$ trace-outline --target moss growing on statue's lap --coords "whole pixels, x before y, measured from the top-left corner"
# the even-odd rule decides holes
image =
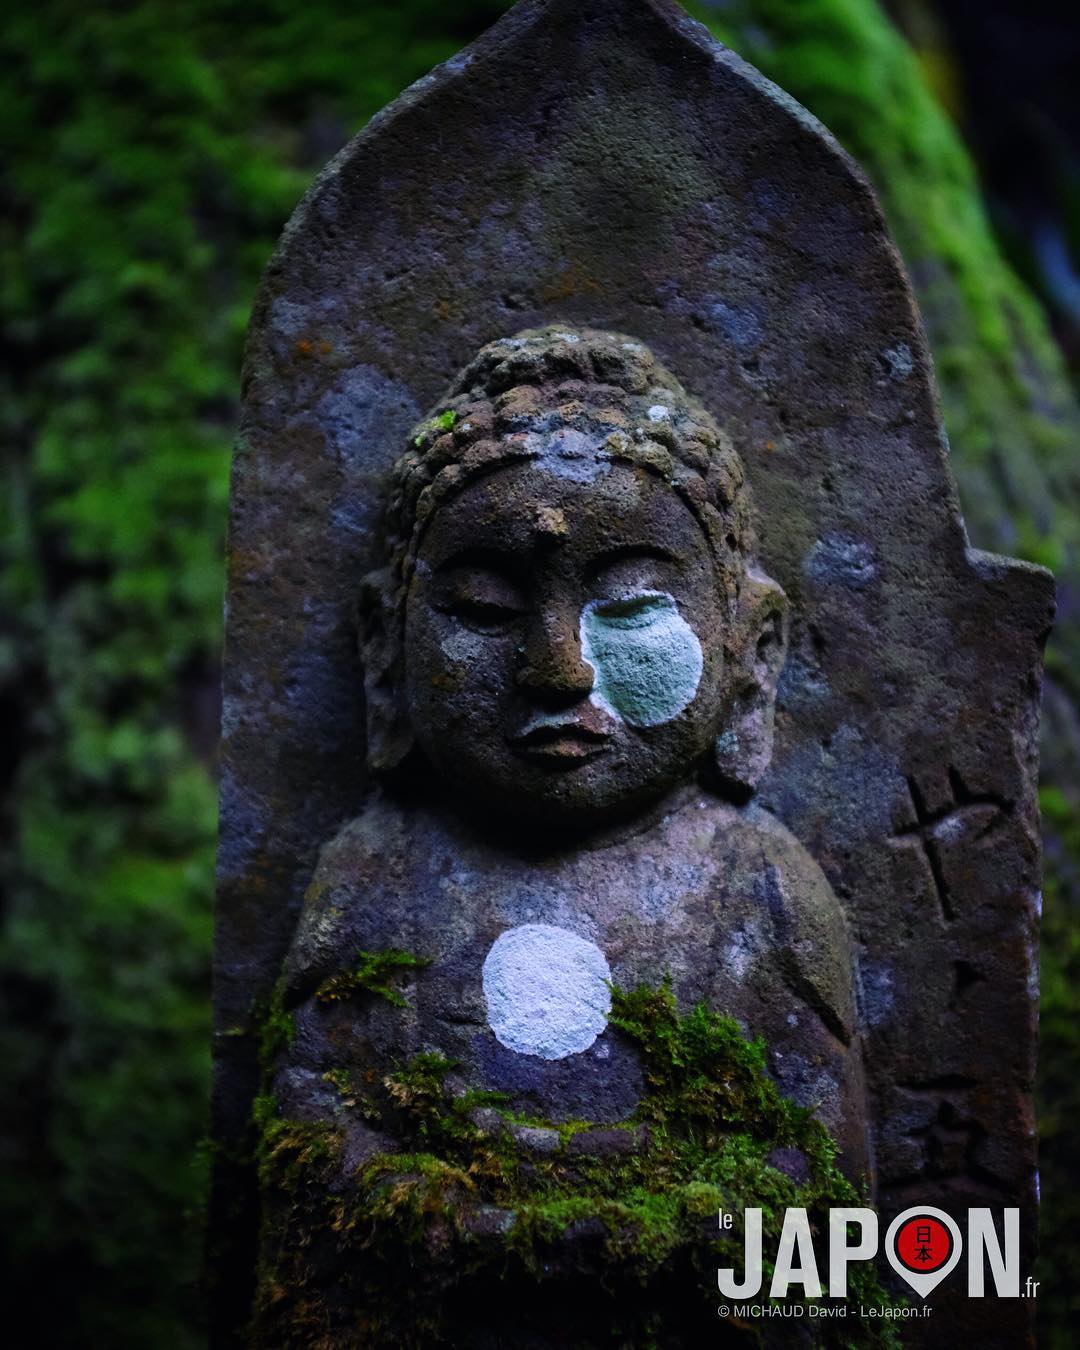
[[[651,1308],[669,1304],[671,1289],[684,1288],[688,1334],[715,1324],[717,1266],[743,1267],[742,1214],[748,1206],[762,1209],[765,1254],[775,1250],[787,1207],[805,1207],[815,1231],[826,1231],[829,1207],[864,1205],[866,1196],[836,1168],[836,1146],[814,1114],[784,1098],[767,1075],[763,1043],[745,1041],[735,1021],[698,1007],[680,1017],[670,988],[613,991],[611,1023],[638,1046],[647,1088],[633,1119],[620,1125],[539,1120],[512,1113],[498,1093],[455,1090],[453,1064],[439,1055],[422,1054],[385,1080],[377,1098],[365,1094],[347,1069],[325,1075],[341,1096],[340,1121],[285,1122],[264,1099],[261,1152],[263,1190],[270,1195],[255,1344],[440,1346],[443,1324],[461,1329],[462,1307],[473,1307],[478,1327],[501,1315],[558,1319],[561,1305],[580,1345],[681,1345],[678,1329],[654,1327]],[[350,1169],[346,1161],[349,1114],[401,1141],[402,1151],[379,1154]],[[824,1322],[816,1323],[816,1344],[895,1345],[893,1329],[878,1318],[846,1325],[844,1336]],[[871,1266],[855,1265],[850,1272],[849,1299],[882,1307],[888,1302]],[[603,1332],[586,1333],[564,1302],[571,1287],[607,1312]],[[718,1211],[734,1215],[733,1229],[719,1229]],[[749,1325],[743,1332],[751,1345],[764,1333]]]

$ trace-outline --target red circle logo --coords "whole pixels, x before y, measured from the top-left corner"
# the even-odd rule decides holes
[[[913,1273],[920,1274],[933,1272],[939,1269],[948,1261],[953,1249],[953,1238],[949,1228],[938,1219],[928,1215],[916,1215],[904,1222],[894,1236],[894,1249],[897,1257],[904,1267]]]

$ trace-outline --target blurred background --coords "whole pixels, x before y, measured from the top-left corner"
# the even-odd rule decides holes
[[[257,279],[282,226],[316,170],[392,96],[480,32],[508,6],[500,0],[259,0],[136,0],[88,5],[78,0],[12,0],[0,21],[0,183],[0,307],[5,486],[0,507],[0,827],[0,1273],[29,1315],[18,1345],[190,1348],[204,1343],[198,1282],[209,1068],[209,978],[224,527],[244,328]],[[690,7],[714,32],[818,114],[870,173],[914,280],[933,350],[972,542],[1049,565],[1060,578],[1059,619],[1047,658],[1042,793],[1046,846],[1040,1113],[1043,1211],[1039,1344],[1071,1348],[1080,1322],[1080,416],[1080,16],[1045,0],[718,0]],[[54,1310],[35,1332],[34,1309]]]

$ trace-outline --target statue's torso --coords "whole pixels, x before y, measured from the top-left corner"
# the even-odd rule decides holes
[[[547,925],[593,942],[606,957],[615,987],[658,986],[669,974],[681,1009],[699,1003],[736,1017],[748,1034],[765,1038],[771,1070],[785,1094],[815,1107],[839,1138],[852,1169],[865,1167],[861,1071],[852,1034],[853,971],[849,938],[837,900],[818,866],[782,825],[758,807],[737,808],[697,791],[648,828],[600,847],[578,846],[531,857],[501,848],[450,815],[377,798],[322,851],[286,970],[286,1006],[294,1010],[296,1035],[275,1079],[284,1112],[306,1117],[331,1108],[332,1094],[322,1080],[328,1071],[346,1067],[375,1082],[422,1051],[436,1051],[457,1063],[464,1084],[508,1093],[511,1107],[531,1116],[615,1122],[630,1117],[640,1097],[642,1075],[636,1050],[610,1026],[586,1050],[553,1060],[516,1052],[499,1042],[489,1023],[482,976],[485,959],[500,935],[524,925]],[[316,995],[325,980],[354,968],[358,954],[391,950],[411,952],[431,964],[396,981],[407,1007],[372,994],[327,1004]]]

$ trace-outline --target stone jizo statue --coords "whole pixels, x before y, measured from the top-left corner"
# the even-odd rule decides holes
[[[734,1014],[750,1036],[765,1036],[776,1081],[798,1102],[815,1108],[842,1139],[853,1175],[867,1162],[858,1042],[853,1036],[853,954],[840,906],[815,861],[780,823],[752,802],[753,785],[769,760],[775,690],[785,651],[785,595],[755,567],[749,490],[733,442],[639,341],[561,324],[488,344],[411,438],[393,473],[387,568],[367,579],[364,651],[371,759],[384,784],[322,852],[289,959],[285,1009],[297,1008],[298,1037],[277,1082],[283,1113],[309,1115],[326,1071],[344,1066],[382,1074],[421,1051],[437,1051],[461,1066],[466,1085],[509,1093],[511,1106],[534,1115],[621,1121],[635,1108],[641,1070],[631,1046],[606,1029],[610,981],[626,989],[672,977],[678,1001]],[[377,1001],[321,1004],[315,992],[352,967],[358,952],[409,951],[429,963],[412,981],[406,1010]],[[358,1136],[355,1157],[394,1141]]]

